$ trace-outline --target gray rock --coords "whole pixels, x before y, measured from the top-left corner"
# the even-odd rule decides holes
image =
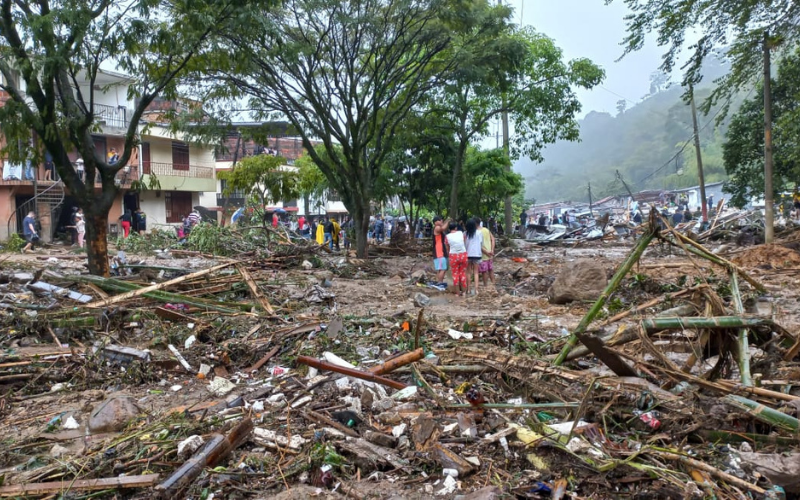
[[[430,305],[431,301],[430,297],[420,292],[419,292],[414,295],[414,304],[419,307],[425,307]]]
[[[467,495],[460,495],[455,497],[456,499],[461,500],[496,500],[501,498],[503,494],[501,489],[495,486],[487,486],[471,493]]]
[[[140,410],[135,399],[129,396],[113,396],[101,402],[90,415],[89,424],[89,429],[91,433],[114,432],[119,431],[125,428],[129,422],[137,416]]]
[[[608,282],[605,268],[594,261],[584,259],[571,263],[566,263],[549,290],[548,295],[550,302],[554,304],[565,304],[576,300],[591,301],[596,300],[606,287]]]
[[[756,453],[740,452],[742,468],[750,472],[757,472],[767,478],[774,484],[783,487],[786,492],[795,494],[800,492],[800,460],[797,453],[792,453],[785,456],[780,454]]]

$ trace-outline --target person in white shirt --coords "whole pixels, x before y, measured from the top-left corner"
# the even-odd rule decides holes
[[[446,236],[445,241],[448,250],[449,260],[455,293],[463,296],[468,289],[467,279],[466,281],[467,251],[463,233],[458,230],[458,225],[454,222],[450,222],[449,227],[449,232]]]
[[[465,239],[468,261],[466,273],[466,278],[468,293],[474,295],[478,295],[478,283],[479,267],[482,256],[483,233],[479,231],[475,220],[471,218],[465,222]],[[470,282],[473,283],[470,291]]]

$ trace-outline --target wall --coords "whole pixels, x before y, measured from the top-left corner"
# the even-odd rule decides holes
[[[0,189],[0,240],[7,240],[10,235],[8,229],[8,221],[15,209],[16,208],[13,193],[13,189],[6,188],[4,189]]]
[[[157,198],[154,191],[145,191],[140,194],[140,207],[145,213],[147,218],[148,230],[149,231],[155,228],[162,229],[178,225],[177,223],[166,223],[166,207],[163,193]],[[202,205],[200,198],[200,193],[192,193],[192,206]],[[213,205],[203,205],[204,206],[215,206]]]

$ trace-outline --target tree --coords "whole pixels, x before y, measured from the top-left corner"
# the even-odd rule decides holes
[[[221,76],[244,97],[248,97],[256,115],[279,113],[295,126],[310,157],[324,174],[332,188],[340,194],[355,223],[357,255],[366,256],[366,238],[374,189],[388,151],[387,142],[413,106],[438,83],[437,74],[444,69],[436,57],[449,45],[448,30],[440,18],[455,15],[452,6],[440,0],[287,0],[281,9],[269,15],[258,15],[248,20],[248,30],[234,30],[227,35],[230,46],[236,48],[237,59],[223,72],[210,70],[211,76]],[[321,155],[313,146],[313,139],[320,139],[327,156]],[[222,88],[220,94],[227,95],[230,89]]]
[[[509,170],[510,162],[503,149],[482,150],[472,147],[468,150],[465,163],[462,189],[465,211],[470,214],[480,216],[484,219],[502,212],[505,198],[509,196],[514,196],[523,191],[523,181],[521,175]]]
[[[697,86],[702,78],[702,67],[708,57],[716,50],[724,52],[731,62],[731,70],[720,78],[716,87],[708,99],[700,107],[705,113],[717,102],[727,101],[736,91],[750,86],[761,78],[762,45],[766,31],[777,41],[782,41],[783,49],[792,48],[800,36],[800,3],[793,0],[713,0],[687,2],[683,0],[623,0],[632,13],[626,17],[628,32],[623,42],[625,55],[643,48],[646,35],[653,30],[657,32],[659,45],[668,45],[661,67],[663,74],[670,74],[684,49],[687,32],[700,34],[700,39],[689,47],[692,51],[690,58],[684,65],[685,71],[682,83],[683,87]]]
[[[304,200],[306,210],[310,210],[310,203],[312,199],[317,203],[323,202],[328,189],[328,182],[324,175],[314,162],[309,155],[303,155],[295,161],[295,165],[298,169],[298,189]],[[323,148],[318,147],[317,154],[323,157],[327,154]]]
[[[575,116],[580,109],[580,103],[574,91],[575,87],[591,88],[604,78],[604,71],[586,59],[578,59],[568,62],[562,61],[562,53],[551,39],[530,29],[515,30],[507,24],[510,13],[503,6],[488,9],[475,30],[460,38],[460,45],[453,52],[459,64],[448,81],[429,103],[430,112],[444,117],[458,145],[455,158],[452,178],[449,215],[455,218],[458,214],[462,170],[469,145],[487,134],[489,124],[506,112],[510,115],[514,130],[511,153],[512,158],[517,158],[523,154],[534,160],[540,160],[542,147],[559,139],[578,140],[578,128]]]
[[[0,0],[0,71],[3,77],[0,87],[10,97],[0,109],[0,125],[6,140],[5,152],[11,160],[23,161],[30,152],[19,145],[28,143],[32,131],[52,157],[56,170],[86,216],[89,271],[94,274],[109,275],[106,238],[108,213],[120,190],[115,184],[115,174],[127,164],[138,141],[137,134],[142,114],[157,96],[176,98],[180,78],[195,56],[204,52],[210,34],[230,20],[239,2],[210,0],[39,0]],[[116,163],[112,165],[95,150],[92,137],[98,126],[95,117],[96,94],[104,92],[97,79],[102,67],[109,66],[127,72],[132,80],[129,95],[136,103],[124,133],[125,144]],[[73,150],[84,160],[85,179],[79,178],[68,156]],[[42,151],[36,150],[36,160],[40,159]],[[98,192],[94,186],[98,180],[101,186]]]
[[[279,156],[259,154],[242,159],[232,170],[218,172],[218,178],[226,181],[226,195],[238,190],[243,191],[257,198],[261,205],[260,210],[265,209],[267,205],[283,200],[291,200],[297,198],[300,194],[298,183],[299,177],[297,172],[286,167],[285,159]]]
[[[724,165],[730,179],[725,185],[725,191],[732,194],[731,203],[735,206],[744,206],[753,199],[763,197],[765,188],[764,175],[764,104],[763,85],[756,88],[757,95],[745,101],[733,118],[725,136],[723,151]],[[772,81],[774,148],[773,196],[793,185],[796,186],[800,177],[800,87],[800,49],[781,60],[776,77]]]

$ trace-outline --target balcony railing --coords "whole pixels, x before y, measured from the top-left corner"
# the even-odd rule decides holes
[[[244,206],[246,201],[245,197],[236,196],[234,195],[230,196],[226,196],[220,193],[217,193],[217,206],[240,207]]]
[[[172,176],[193,178],[214,179],[214,167],[209,167],[189,164],[185,165],[163,162],[149,162],[149,169],[146,161],[144,167],[144,174],[152,173],[159,177],[164,176]]]
[[[60,177],[54,168],[50,179],[46,179],[46,168],[42,165],[35,166],[31,168],[12,167],[7,162],[3,168],[2,177],[0,177],[0,185],[28,185],[33,184],[35,178],[37,183],[42,184],[54,183],[60,180]],[[139,178],[138,166],[129,166],[121,169],[115,176],[116,184],[121,187],[129,187],[133,181]],[[101,186],[101,180],[98,173],[95,179],[95,186]]]
[[[96,122],[104,124],[108,126],[120,128],[125,128],[128,126],[129,122],[127,118],[127,109],[123,106],[112,106],[100,104],[93,104],[93,110]]]

